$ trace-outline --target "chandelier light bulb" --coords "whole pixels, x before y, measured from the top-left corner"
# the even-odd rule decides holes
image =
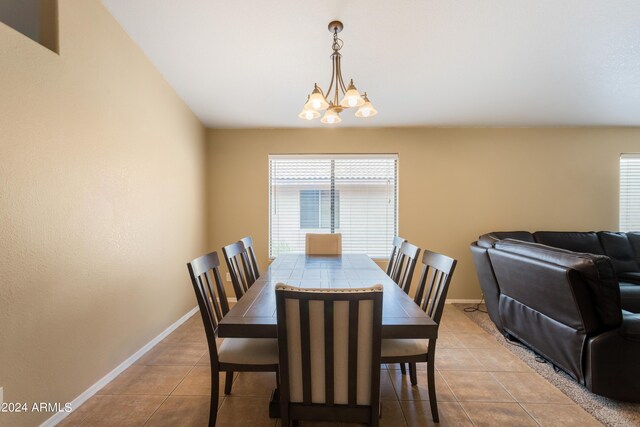
[[[321,90],[317,84],[315,84],[314,89],[305,105],[305,109],[312,109],[317,111],[324,110],[329,107],[329,105],[324,96]]]
[[[378,113],[369,100],[366,93],[364,93],[363,97],[364,103],[355,113],[356,117],[367,118],[367,117],[371,117],[377,114]]]
[[[365,102],[355,87],[352,79],[342,100],[339,104],[343,107],[348,108],[359,106],[362,106]]]
[[[322,119],[321,120],[322,123],[327,124],[336,124],[342,121],[339,115],[335,109],[335,107],[330,107],[325,113]]]

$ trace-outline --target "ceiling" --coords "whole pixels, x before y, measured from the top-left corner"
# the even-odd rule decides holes
[[[344,41],[342,65],[345,79],[353,78],[359,91],[366,91],[380,114],[368,119],[355,118],[352,110],[343,111],[340,127],[441,126],[511,126],[640,125],[640,2],[636,0],[403,0],[399,1],[365,0],[225,0],[102,0],[106,7],[206,126],[214,128],[325,127],[318,120],[307,122],[296,117],[315,82],[327,90],[331,69],[331,37],[326,24],[337,18],[346,25],[340,36]]]

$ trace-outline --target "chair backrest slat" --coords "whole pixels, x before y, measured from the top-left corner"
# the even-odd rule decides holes
[[[404,291],[405,293],[409,294],[410,289],[415,267],[420,253],[420,248],[405,241],[401,246],[398,256],[397,265],[395,274],[392,278]]]
[[[397,268],[397,263],[400,249],[403,243],[407,240],[401,237],[397,236],[393,238],[393,248],[390,256],[388,265],[387,266],[386,273],[389,277],[393,278],[395,276]]]
[[[312,400],[311,381],[311,341],[310,337],[311,333],[309,315],[309,300],[301,300],[299,304],[300,314],[301,349],[302,365],[303,402],[306,404],[311,404]]]
[[[256,281],[251,267],[247,250],[242,242],[239,241],[222,248],[225,259],[229,272],[236,297],[239,300],[247,291],[251,285]]]
[[[414,300],[438,325],[440,322],[448,290],[457,261],[454,259],[441,254],[425,250],[423,254],[422,261],[423,266],[418,288]]]
[[[314,408],[322,407],[330,411],[337,406],[362,407],[373,406],[376,418],[378,414],[380,379],[380,358],[382,311],[382,286],[378,285],[372,288],[340,290],[328,289],[304,289],[278,284],[276,288],[281,385],[281,403],[286,406],[290,404],[307,405]]]
[[[355,405],[357,400],[357,380],[358,368],[357,364],[358,358],[357,354],[358,348],[358,313],[359,309],[357,301],[353,300],[349,302],[349,358],[348,356],[349,371],[348,388],[349,404]]]
[[[240,240],[243,244],[247,252],[248,259],[249,263],[249,267],[251,271],[254,281],[260,277],[260,272],[255,251],[253,244],[253,241],[251,237],[245,237]]]
[[[329,405],[334,405],[334,350],[333,339],[335,331],[334,330],[334,317],[333,302],[327,299],[323,304],[324,306],[325,334],[324,338],[325,342],[325,382],[326,404]]]

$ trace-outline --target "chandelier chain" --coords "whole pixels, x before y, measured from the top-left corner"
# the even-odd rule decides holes
[[[337,30],[334,30],[332,48],[336,54],[340,49],[341,49],[343,45],[343,41],[339,38],[337,34],[338,34]]]

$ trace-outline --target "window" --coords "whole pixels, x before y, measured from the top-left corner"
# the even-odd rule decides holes
[[[284,253],[305,253],[305,234],[310,233],[342,233],[343,253],[365,253],[372,257],[389,257],[393,238],[397,233],[397,155],[273,155],[269,157],[270,177],[270,256],[274,257]]]
[[[339,190],[334,190],[333,198],[330,190],[300,190],[300,229],[326,229],[339,228],[339,211],[340,207]],[[332,218],[335,223],[332,225]],[[331,214],[335,211],[335,215]]]
[[[620,194],[619,227],[620,231],[636,231],[640,230],[640,154],[622,154],[620,157]]]

